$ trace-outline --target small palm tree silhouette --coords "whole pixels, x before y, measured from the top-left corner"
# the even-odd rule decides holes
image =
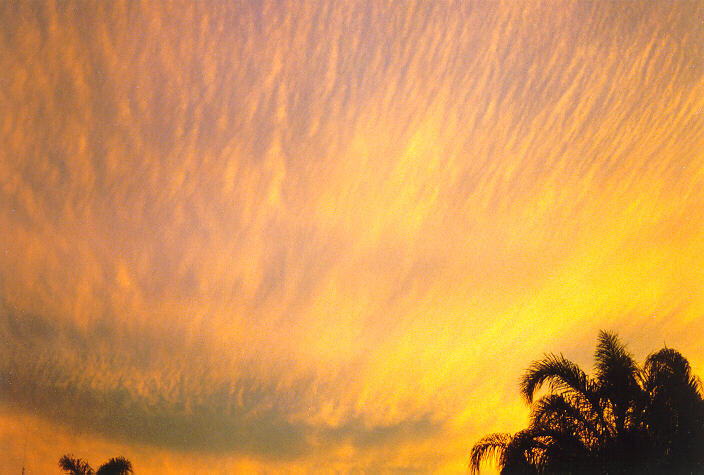
[[[134,473],[131,462],[123,457],[118,457],[112,458],[107,462],[99,467],[96,473],[86,461],[79,458],[74,458],[73,455],[64,455],[59,461],[59,467],[68,474],[73,475],[128,475]]]
[[[64,455],[59,461],[59,467],[67,473],[71,475],[91,475],[94,473],[93,470],[88,463],[79,458],[73,458],[72,454]]]
[[[116,458],[112,458],[107,462],[98,468],[96,475],[127,475],[133,473],[131,462],[123,457],[118,457]]]

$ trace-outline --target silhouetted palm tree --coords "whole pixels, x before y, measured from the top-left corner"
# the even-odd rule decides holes
[[[699,470],[704,470],[704,409],[700,392],[700,381],[692,374],[690,364],[683,356],[673,349],[665,348],[647,357],[644,365],[641,384],[649,405],[643,408],[643,423],[650,442],[652,453],[656,455],[662,469],[673,471],[691,470],[691,461],[695,461]]]
[[[71,455],[64,455],[59,461],[59,467],[67,473],[71,475],[128,475],[134,473],[131,462],[123,457],[112,458],[107,462],[99,467],[96,473],[87,462],[79,458],[75,458]]]
[[[118,457],[116,458],[112,458],[106,463],[101,466],[96,473],[96,475],[127,475],[133,473],[132,465],[128,460],[123,457]]]
[[[612,473],[642,471],[696,471],[704,469],[704,404],[700,392],[700,385],[685,358],[675,350],[665,348],[647,357],[643,369],[639,367],[614,334],[602,331],[599,335],[595,355],[595,375],[591,377],[575,364],[560,355],[549,354],[529,366],[520,383],[521,393],[531,406],[529,427],[515,434],[492,434],[482,439],[472,448],[470,466],[475,473],[483,459],[494,459],[502,468],[502,473],[546,473],[567,472]],[[549,388],[548,394],[534,401],[535,394],[543,385]]]
[[[79,458],[75,458],[71,455],[64,455],[59,461],[59,467],[69,474],[72,475],[91,475],[94,473],[93,470],[88,463]]]

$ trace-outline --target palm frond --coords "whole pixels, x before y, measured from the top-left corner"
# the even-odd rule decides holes
[[[641,370],[631,355],[615,334],[601,330],[599,334],[595,356],[595,368],[597,385],[606,410],[607,419],[613,427],[613,433],[619,433],[626,429],[628,424],[633,422],[635,418],[629,417],[629,412],[642,398],[642,391],[638,382],[641,377]]]
[[[640,370],[636,362],[623,344],[614,333],[601,330],[599,334],[595,355],[595,366],[597,379],[601,385],[613,385],[621,383],[626,380],[635,382],[635,381]]]
[[[592,391],[590,378],[587,375],[579,366],[563,357],[562,355],[546,354],[542,360],[536,361],[531,364],[522,377],[520,384],[520,390],[527,402],[531,403],[536,392],[545,384],[549,384],[551,389],[558,392],[573,392],[588,397]]]
[[[591,405],[582,398],[568,394],[550,394],[535,401],[531,409],[530,426],[535,429],[550,430],[555,430],[572,433],[581,438],[586,445],[590,445],[591,441],[598,438],[600,434],[598,427],[598,415],[594,414]]]
[[[500,464],[504,457],[504,453],[512,438],[511,434],[503,433],[495,433],[486,436],[479,440],[472,448],[470,458],[470,470],[474,473],[478,473],[481,462],[485,460],[493,461]]]

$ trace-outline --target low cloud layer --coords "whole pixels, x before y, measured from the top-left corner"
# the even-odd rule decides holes
[[[704,330],[704,286],[701,244],[704,238],[704,12],[699,2],[644,3],[635,8],[616,2],[543,4],[332,2],[167,5],[135,2],[7,4],[0,5],[0,72],[0,341],[0,405],[6,422],[33,416],[80,446],[89,437],[174,460],[198,453],[216,468],[242,462],[267,467],[399,468],[424,470],[462,468],[470,441],[484,431],[516,429],[525,415],[515,389],[522,368],[545,351],[562,351],[587,365],[597,328],[619,331],[639,357],[665,342],[684,351],[701,375],[704,363],[697,336]],[[9,423],[2,437],[8,454],[22,452],[20,423]],[[0,470],[17,470],[19,456],[10,456]]]

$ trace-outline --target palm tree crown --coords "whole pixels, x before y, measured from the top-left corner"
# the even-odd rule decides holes
[[[87,462],[79,458],[75,458],[71,455],[64,455],[59,461],[59,467],[67,473],[71,475],[93,475],[93,470]]]
[[[688,361],[674,349],[664,348],[648,356],[642,367],[638,365],[614,333],[600,331],[597,343],[594,376],[589,376],[577,365],[560,355],[548,354],[528,367],[520,382],[520,393],[531,406],[530,422],[527,428],[515,434],[491,434],[478,441],[471,450],[470,465],[473,472],[478,472],[481,462],[486,459],[495,460],[505,473],[594,473],[699,471],[704,469],[704,402],[699,381],[692,373]],[[545,386],[548,390],[547,394],[535,400],[536,393]]]
[[[131,462],[123,457],[114,457],[104,464],[100,466],[96,473],[87,462],[79,458],[74,458],[73,455],[64,455],[59,461],[59,467],[70,475],[129,475],[134,473]]]
[[[115,457],[117,458],[112,458],[104,464],[97,470],[96,475],[128,475],[133,473],[132,465],[130,461],[123,457]]]

